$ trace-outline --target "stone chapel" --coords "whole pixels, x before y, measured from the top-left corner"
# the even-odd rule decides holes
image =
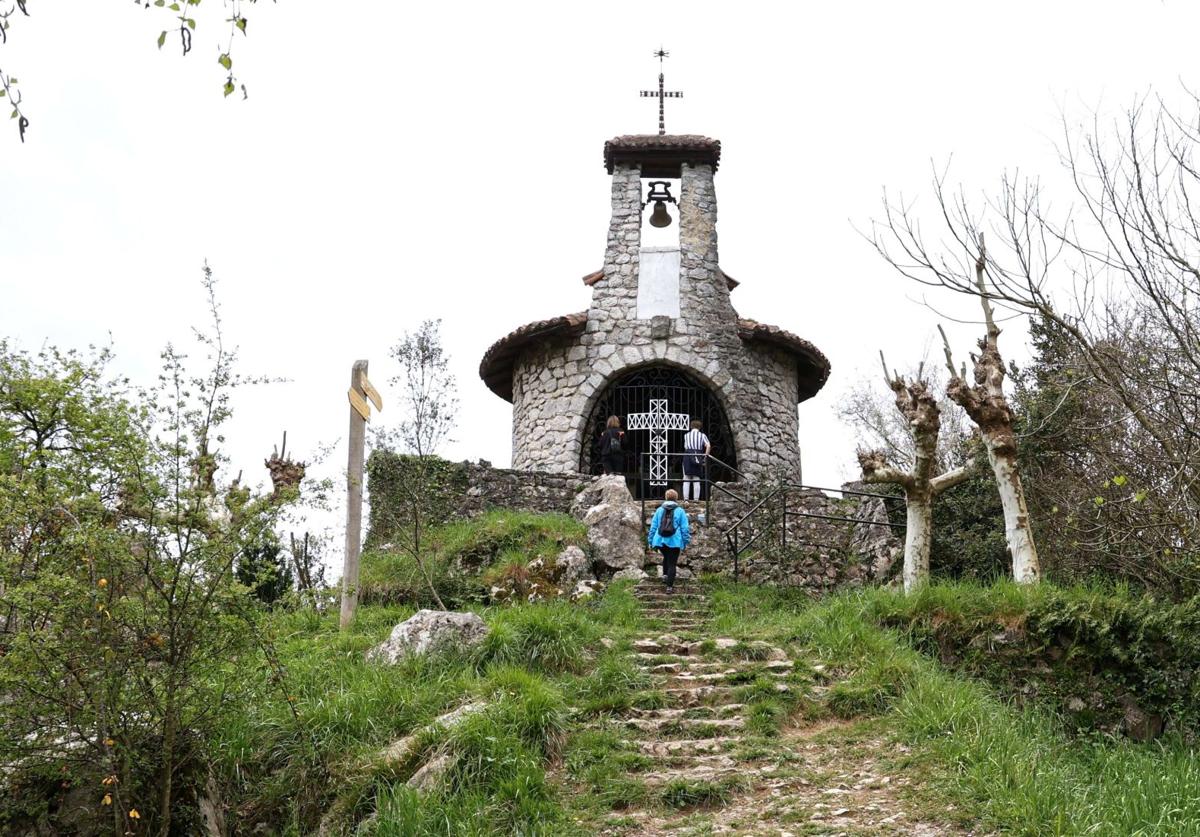
[[[636,496],[661,496],[664,483],[679,484],[679,457],[653,456],[657,452],[680,453],[688,419],[699,418],[713,445],[712,479],[727,480],[783,473],[797,480],[800,469],[797,404],[815,396],[829,379],[830,362],[813,344],[781,328],[740,317],[730,301],[738,282],[723,272],[718,259],[714,178],[721,156],[721,142],[701,135],[619,135],[604,144],[604,164],[611,177],[611,218],[602,268],[582,278],[592,295],[588,310],[523,325],[489,347],[481,362],[480,374],[487,387],[513,405],[512,467],[519,470],[600,474],[597,440],[609,415],[617,415],[626,431],[626,472]],[[643,246],[646,215],[655,229],[671,222],[665,204],[674,203],[678,223],[665,227],[678,237],[664,246]]]

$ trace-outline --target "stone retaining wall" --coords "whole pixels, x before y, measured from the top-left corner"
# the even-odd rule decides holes
[[[742,555],[738,573],[741,580],[807,588],[818,592],[840,586],[885,582],[893,576],[902,551],[901,542],[889,527],[866,525],[888,519],[881,499],[834,499],[814,490],[790,496],[786,546],[782,546],[780,508],[773,502],[738,531],[743,543],[759,531],[764,532],[752,549]],[[484,462],[442,463],[448,475],[443,508],[448,518],[472,518],[494,507],[545,513],[570,513],[576,496],[598,478],[576,473],[558,473],[496,468]],[[680,561],[683,576],[705,573],[732,575],[733,560],[723,531],[747,511],[745,505],[725,496],[714,500],[705,526],[697,518],[706,508],[702,502],[686,503],[695,539]],[[378,472],[372,468],[372,501],[370,542],[375,542],[393,522],[386,506],[385,483],[377,482]],[[863,525],[801,516],[797,512],[863,519]],[[643,505],[646,525],[658,504],[649,501]],[[647,554],[645,569],[655,572],[654,556]],[[733,485],[727,487],[742,496],[748,496],[746,487]]]
[[[742,545],[761,532],[757,541],[739,557],[738,576],[741,581],[804,588],[818,593],[838,587],[880,583],[890,580],[902,554],[902,544],[890,527],[878,525],[887,520],[884,501],[872,498],[852,499],[833,499],[816,490],[789,496],[786,543],[782,535],[782,510],[777,502],[765,507],[737,530]],[[746,512],[746,506],[731,499],[714,500],[706,525],[697,520],[706,507],[701,503],[687,504],[694,540],[680,558],[680,567],[684,575],[715,574],[732,576],[735,563],[724,531]],[[802,516],[810,514],[855,518],[864,522],[860,524]],[[647,522],[658,504],[647,504]],[[657,572],[656,564],[647,564],[647,570]]]
[[[458,517],[474,517],[491,508],[504,508],[545,513],[568,513],[575,496],[596,478],[576,473],[555,473],[495,468],[482,461],[478,463],[465,462],[468,488],[454,515]]]

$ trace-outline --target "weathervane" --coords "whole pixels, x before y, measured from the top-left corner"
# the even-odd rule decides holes
[[[657,91],[641,91],[641,97],[658,98],[659,116],[659,135],[665,135],[664,98],[682,98],[683,94],[681,91],[664,91],[664,84],[663,61],[670,53],[661,48],[652,54],[660,59],[660,69]]]

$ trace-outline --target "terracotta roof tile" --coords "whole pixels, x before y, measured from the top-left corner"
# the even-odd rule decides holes
[[[536,343],[564,336],[574,336],[582,333],[587,321],[587,312],[580,312],[526,324],[514,330],[493,344],[485,353],[480,363],[479,374],[488,388],[507,401],[512,401],[512,368],[517,359],[526,348]]]
[[[517,328],[493,344],[485,353],[479,367],[479,374],[489,389],[507,401],[512,401],[512,369],[518,358],[529,348],[546,341],[577,336],[583,332],[588,318],[586,311],[534,322]],[[798,363],[798,400],[803,401],[813,397],[827,382],[831,368],[830,363],[823,353],[807,340],[778,327],[743,318],[738,320],[738,335],[744,342],[757,342],[783,349],[793,355]]]
[[[683,162],[711,165],[715,173],[719,164],[721,149],[721,141],[698,135],[670,135],[647,134],[618,136],[606,142],[604,148],[604,160],[607,171],[611,174],[617,162],[639,162],[652,165],[657,162],[676,168]],[[647,176],[673,176],[659,172]]]
[[[827,382],[831,369],[831,364],[824,354],[810,342],[794,334],[776,326],[760,323],[754,320],[742,318],[739,321],[739,336],[744,341],[756,341],[783,348],[805,362],[799,363],[799,401],[803,401],[814,396]]]

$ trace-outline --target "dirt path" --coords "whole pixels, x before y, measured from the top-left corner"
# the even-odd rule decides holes
[[[930,818],[916,811],[912,777],[891,769],[888,763],[903,752],[876,724],[824,721],[779,723],[815,692],[808,667],[787,658],[783,650],[761,642],[743,642],[708,635],[708,603],[702,587],[692,584],[677,586],[675,594],[667,594],[658,583],[647,582],[635,589],[646,616],[662,626],[662,632],[635,641],[633,652],[663,698],[659,708],[632,709],[607,724],[621,731],[630,748],[645,757],[627,775],[645,786],[644,804],[614,814],[601,825],[601,833],[632,836],[731,834],[758,835],[907,835],[911,837],[972,833],[949,824],[945,816]]]

